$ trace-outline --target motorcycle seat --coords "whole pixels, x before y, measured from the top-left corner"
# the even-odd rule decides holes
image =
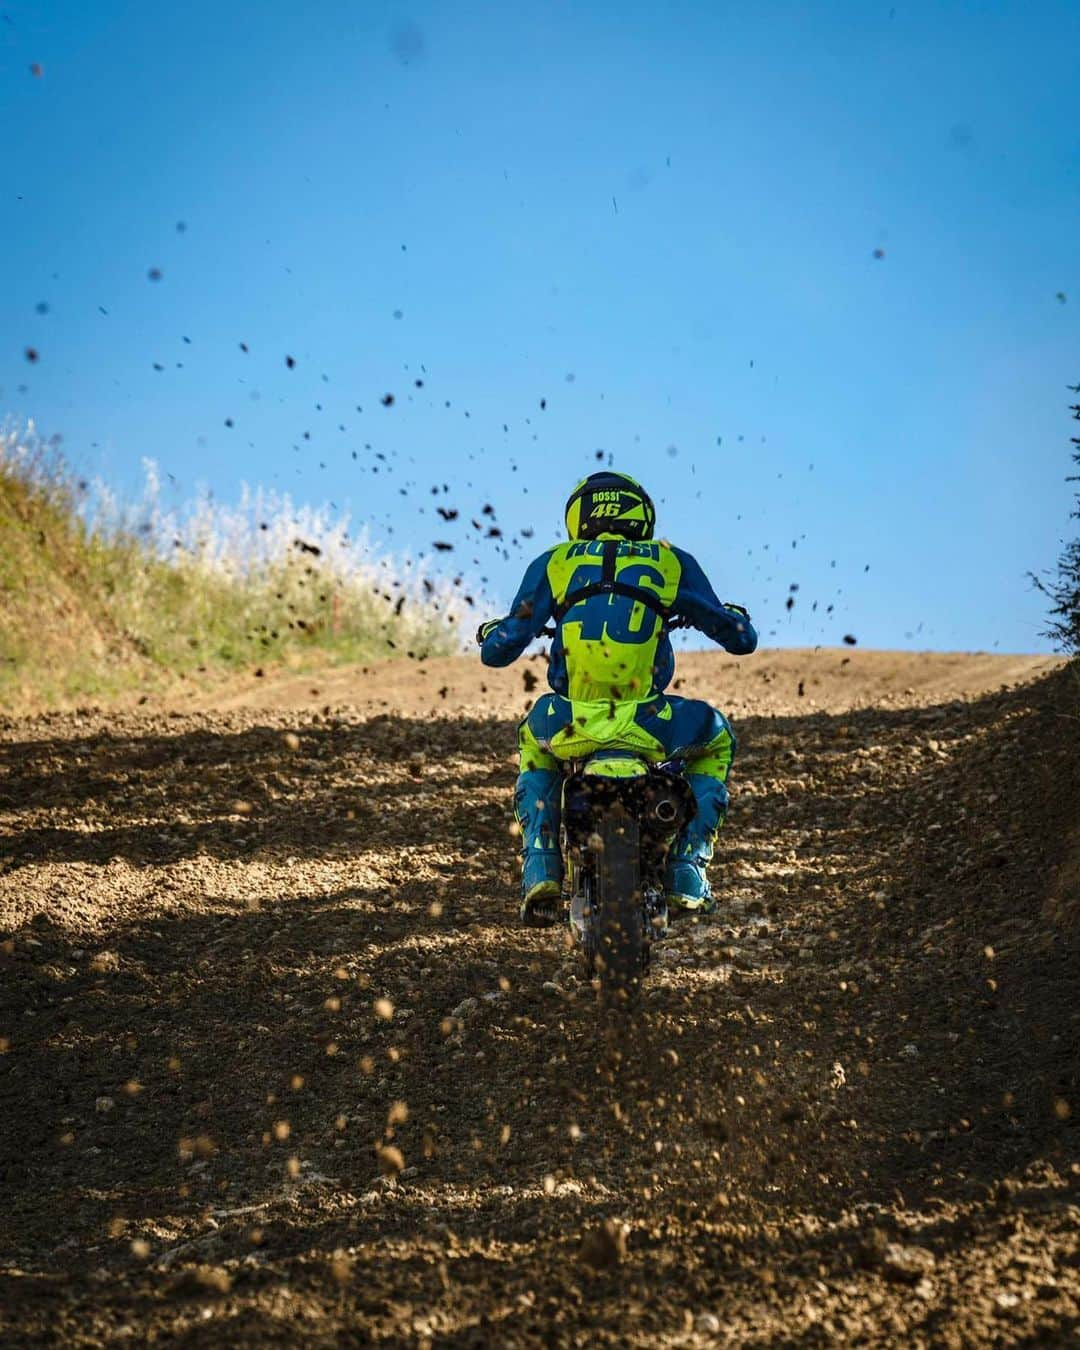
[[[611,750],[597,752],[586,761],[582,773],[587,777],[617,778],[622,779],[646,776],[648,772],[647,762],[637,755],[628,751]]]

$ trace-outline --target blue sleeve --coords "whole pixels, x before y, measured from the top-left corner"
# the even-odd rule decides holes
[[[679,549],[672,548],[682,567],[678,591],[672,607],[673,611],[688,618],[693,626],[721,645],[730,653],[740,655],[750,654],[757,648],[758,636],[748,617],[726,607],[720,602],[696,559]]]
[[[507,617],[500,620],[485,638],[481,647],[481,660],[486,666],[500,667],[509,665],[521,655],[532,640],[541,632],[553,615],[554,602],[547,574],[547,565],[549,554],[545,553],[533,561],[527,569]]]

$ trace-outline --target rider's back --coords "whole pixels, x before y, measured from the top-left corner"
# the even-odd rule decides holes
[[[721,604],[694,557],[662,540],[628,541],[613,534],[586,540],[572,540],[553,546],[530,564],[507,619],[497,622],[483,642],[482,658],[487,665],[508,665],[552,619],[557,627],[548,663],[551,688],[577,702],[635,702],[648,699],[666,688],[674,673],[674,656],[665,621],[667,612],[676,613],[734,653],[753,651],[757,638],[745,615]]]
[[[671,649],[661,615],[645,601],[632,598],[624,593],[597,593],[575,603],[563,615],[552,652],[553,686],[575,701],[634,701],[649,697],[655,690],[658,654],[668,661]],[[605,548],[614,556],[613,581],[652,595],[666,609],[670,609],[677,595],[683,569],[676,550],[658,541],[595,540],[562,542],[547,553],[546,574],[556,615],[572,593],[602,580]]]

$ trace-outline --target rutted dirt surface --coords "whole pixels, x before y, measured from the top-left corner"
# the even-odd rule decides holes
[[[488,673],[468,661],[254,680],[159,707],[55,714],[0,723],[0,1333],[5,1343],[584,1345],[1066,1344],[1080,1335],[1080,893],[1080,709],[1075,672],[1036,659],[830,652],[684,658],[680,693],[710,696],[734,714],[740,739],[731,816],[715,868],[725,903],[716,918],[681,924],[659,952],[640,1017],[614,1042],[600,1034],[593,996],[555,934],[525,932],[515,924],[515,843],[508,831],[515,721],[524,707],[523,668]]]

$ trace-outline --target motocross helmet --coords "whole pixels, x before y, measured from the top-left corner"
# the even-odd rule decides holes
[[[629,475],[611,471],[602,471],[590,475],[576,486],[566,503],[565,519],[568,536],[570,540],[590,540],[602,535],[614,535],[632,541],[652,539],[655,522],[655,507],[647,492]]]

